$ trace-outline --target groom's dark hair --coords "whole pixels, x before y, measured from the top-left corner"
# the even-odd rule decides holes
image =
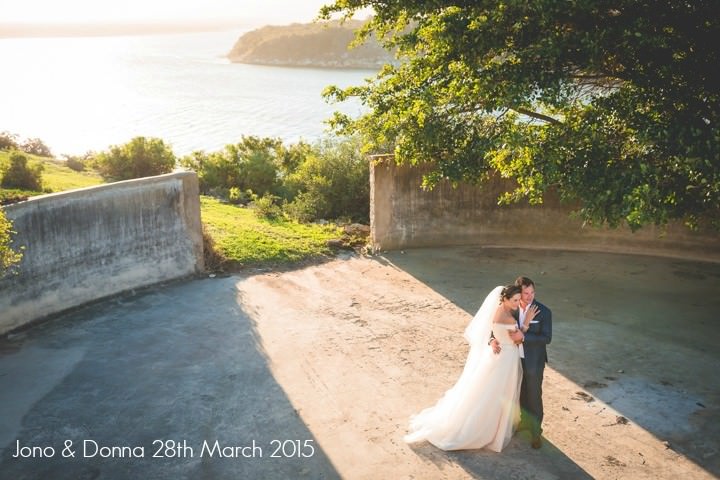
[[[531,286],[535,289],[535,285],[534,283],[530,278],[522,276],[519,276],[515,281],[515,285],[522,287],[527,287]]]

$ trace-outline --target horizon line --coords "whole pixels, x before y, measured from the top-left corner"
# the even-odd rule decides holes
[[[98,22],[55,23],[47,22],[0,22],[0,39],[9,38],[60,37],[106,36],[152,34],[218,31],[222,30],[259,28],[263,26],[274,24],[270,21],[257,18],[225,18],[223,19],[188,20],[161,20]],[[293,23],[312,23],[310,22],[289,22],[282,25],[289,25]]]

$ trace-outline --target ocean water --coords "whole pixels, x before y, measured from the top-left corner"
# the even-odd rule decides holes
[[[320,95],[326,85],[359,85],[376,71],[271,67],[230,63],[224,56],[243,32],[234,31],[114,37],[30,38],[0,39],[0,56],[3,60],[3,71],[0,75],[0,130],[18,134],[22,138],[41,138],[55,154],[81,154],[90,150],[103,150],[112,145],[125,143],[135,136],[158,137],[169,143],[178,156],[196,150],[214,151],[247,135],[280,138],[288,144],[302,139],[311,142],[327,134],[326,121],[336,109],[355,116],[364,111],[359,102],[328,105]]]

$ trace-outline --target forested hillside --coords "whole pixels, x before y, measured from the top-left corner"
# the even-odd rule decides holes
[[[266,26],[242,35],[227,56],[231,61],[241,63],[290,66],[306,66],[330,68],[378,68],[393,60],[393,56],[380,47],[373,39],[358,47],[350,49],[348,47],[354,37],[354,31],[361,26],[361,21],[349,21],[344,24],[329,22],[306,24],[294,24],[283,26]]]

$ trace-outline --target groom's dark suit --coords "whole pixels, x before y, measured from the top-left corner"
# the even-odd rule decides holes
[[[547,354],[546,345],[551,342],[552,332],[552,313],[550,309],[535,300],[533,304],[538,306],[539,310],[525,335],[523,344],[524,356],[522,360],[523,376],[520,395],[520,402],[522,414],[521,424],[529,428],[534,438],[539,437],[542,431],[541,424],[543,419],[542,384],[545,364],[547,360]],[[518,320],[520,312],[516,312],[514,316]]]

